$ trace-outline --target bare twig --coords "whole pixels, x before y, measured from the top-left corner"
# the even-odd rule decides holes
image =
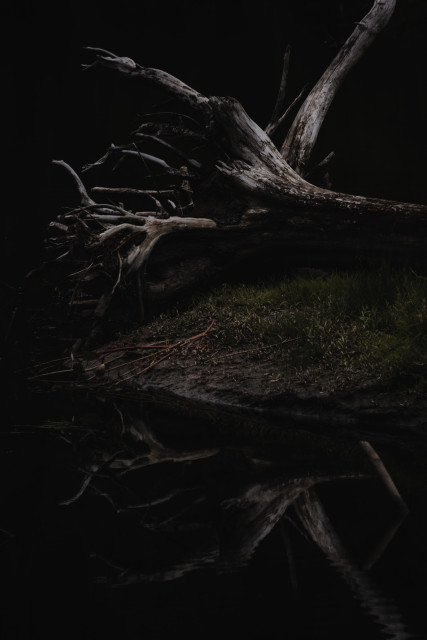
[[[271,135],[271,129],[275,126],[277,122],[284,110],[285,98],[288,74],[289,70],[289,62],[291,50],[291,46],[289,44],[286,48],[284,56],[283,63],[281,79],[278,93],[276,101],[270,121],[265,130],[268,135]]]
[[[288,117],[293,109],[298,104],[305,94],[307,89],[307,85],[305,85],[300,92],[296,97],[289,105],[281,116],[273,123],[269,124],[265,130],[267,134],[271,137],[275,134],[277,130],[281,127]]]
[[[81,198],[81,202],[82,206],[89,206],[97,204],[88,196],[86,189],[83,184],[79,177],[72,167],[62,160],[53,160],[52,164],[65,168],[70,174],[73,178],[76,185]]]
[[[70,374],[75,370],[81,377],[86,375],[86,382],[92,386],[105,386],[109,384],[118,384],[142,376],[168,357],[206,336],[212,328],[216,321],[212,320],[208,327],[203,331],[197,334],[170,344],[154,344],[114,347],[94,352],[94,357],[85,364],[83,358],[76,358],[73,354],[69,357],[59,358],[34,366],[35,373],[28,378],[31,380],[53,378],[57,382],[56,376],[66,373]],[[147,352],[130,359],[123,359],[123,355],[129,350],[135,353],[140,349]],[[70,363],[68,368],[55,369],[55,365],[60,363],[65,366]],[[124,378],[118,375],[123,370],[127,372]],[[107,360],[106,355],[118,354]]]

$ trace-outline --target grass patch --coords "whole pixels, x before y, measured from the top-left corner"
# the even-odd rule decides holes
[[[286,373],[287,378],[315,384],[322,377],[333,379],[339,388],[365,380],[390,381],[407,379],[408,384],[416,387],[424,383],[424,371],[427,361],[427,278],[408,269],[395,269],[384,267],[376,271],[343,272],[331,273],[321,278],[301,274],[250,285],[223,285],[207,295],[194,299],[186,309],[177,308],[153,321],[149,329],[156,339],[171,339],[204,330],[214,318],[216,324],[205,339],[209,350],[236,350],[247,353],[259,361],[261,350],[268,356],[275,367]]]

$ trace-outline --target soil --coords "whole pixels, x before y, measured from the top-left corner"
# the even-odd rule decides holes
[[[138,390],[163,392],[188,399],[233,408],[250,409],[268,416],[332,428],[354,430],[361,434],[372,431],[388,433],[403,431],[405,439],[415,434],[419,437],[427,437],[427,396],[403,384],[399,387],[396,382],[392,385],[374,380],[363,380],[357,385],[351,385],[325,377],[311,384],[297,379],[278,367],[272,350],[266,351],[261,349],[245,351],[227,348],[213,351],[202,341],[195,346],[171,354],[142,375],[129,377],[124,384]],[[108,381],[121,387],[121,380],[107,372],[102,378],[102,386]],[[122,380],[127,378],[126,367],[121,369]]]
[[[89,386],[115,391],[119,389],[164,392],[176,397],[228,408],[248,409],[276,418],[329,428],[347,429],[361,434],[365,432],[392,433],[397,430],[402,438],[427,439],[427,394],[422,384],[417,384],[417,371],[413,372],[412,379],[388,381],[369,379],[354,381],[337,380],[326,376],[311,375],[304,378],[282,369],[275,358],[274,347],[249,349],[215,346],[202,338],[183,348],[177,349],[139,376],[132,373],[132,355],[126,351],[128,364],[124,357],[114,362],[115,372],[109,372],[107,360],[103,371],[98,371],[100,360],[83,361],[83,370],[91,369],[92,373],[87,376],[79,370],[79,381],[86,385],[89,376]],[[46,346],[51,340],[50,327],[44,327],[48,313],[44,309],[42,321],[31,319],[30,331],[23,320],[15,328],[17,345],[11,342],[13,367],[6,357],[3,362],[6,371],[22,367],[24,377],[32,371],[28,367],[28,354],[32,353],[31,362],[43,362],[64,352],[64,344],[56,340],[47,352]],[[131,344],[130,336],[123,334],[120,339],[105,345],[104,350]],[[151,336],[147,328],[145,335],[140,336],[142,343],[156,341],[158,336]],[[72,368],[74,363],[55,363],[58,369]],[[120,351],[115,351],[111,357],[115,359]],[[424,373],[420,371],[420,379],[424,381]]]

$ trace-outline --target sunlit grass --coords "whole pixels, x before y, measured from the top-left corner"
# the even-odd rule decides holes
[[[408,269],[394,269],[384,267],[375,272],[331,273],[320,279],[304,275],[289,276],[253,285],[223,285],[207,295],[194,299],[189,307],[175,310],[161,316],[152,323],[151,330],[156,337],[170,337],[203,330],[213,318],[216,323],[207,337],[209,346],[213,348],[251,350],[255,355],[258,348],[268,348],[274,356],[274,365],[295,378],[315,382],[317,377],[326,376],[343,386],[366,379],[384,381],[409,373],[413,384],[424,381],[423,369],[427,362],[427,278]]]

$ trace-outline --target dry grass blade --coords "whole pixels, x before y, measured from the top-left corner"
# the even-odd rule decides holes
[[[206,336],[213,326],[215,321],[213,319],[205,330],[192,336],[167,344],[165,340],[153,344],[127,345],[100,349],[80,358],[66,356],[34,365],[31,369],[33,373],[27,378],[32,381],[41,380],[48,382],[62,382],[57,379],[58,375],[70,374],[73,379],[82,379],[92,387],[104,387],[111,384],[117,385],[130,380],[135,380],[146,373],[162,361],[178,351],[185,348]],[[130,353],[136,356],[130,359],[126,356]]]

